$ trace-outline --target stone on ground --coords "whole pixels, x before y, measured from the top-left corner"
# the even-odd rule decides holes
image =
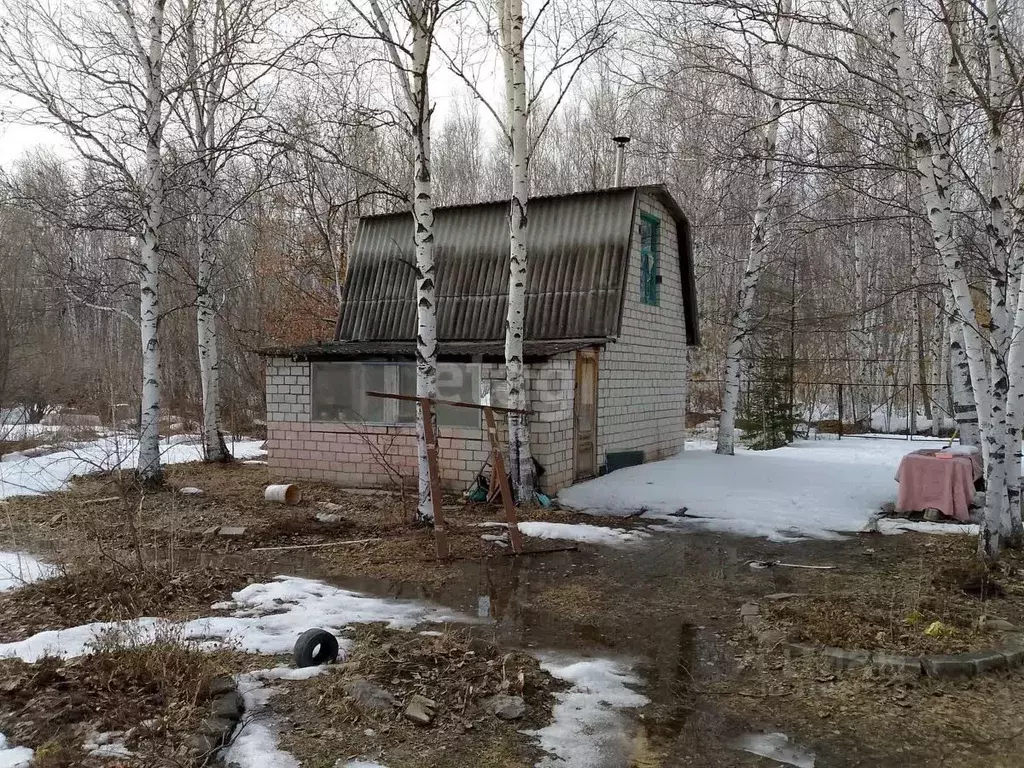
[[[358,707],[366,711],[385,711],[400,707],[400,701],[392,694],[382,687],[363,678],[359,678],[349,682],[344,686],[347,694],[354,700]]]
[[[513,720],[521,718],[526,713],[526,707],[525,702],[522,697],[503,694],[498,694],[489,698],[484,702],[486,711],[503,720]]]
[[[418,725],[426,726],[431,724],[435,717],[437,712],[437,703],[419,694],[415,694],[411,699],[406,709],[404,714],[407,719]]]

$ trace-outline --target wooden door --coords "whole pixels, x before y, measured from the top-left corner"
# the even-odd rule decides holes
[[[574,401],[574,482],[597,476],[597,405],[598,383],[598,358],[596,350],[582,350],[577,353]]]

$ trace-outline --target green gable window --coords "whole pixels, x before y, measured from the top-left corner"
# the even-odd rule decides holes
[[[641,300],[644,305],[659,306],[660,265],[659,261],[660,239],[660,222],[658,218],[649,214],[641,214],[640,221],[641,271]]]

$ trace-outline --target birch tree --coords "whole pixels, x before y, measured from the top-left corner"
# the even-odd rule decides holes
[[[194,248],[196,259],[196,319],[202,402],[202,441],[205,461],[222,462],[231,460],[221,426],[221,359],[216,298],[219,255],[218,235],[221,225],[244,195],[235,194],[233,203],[226,198],[221,175],[228,163],[241,157],[246,147],[259,142],[266,126],[261,114],[268,108],[269,96],[259,91],[286,54],[304,38],[302,34],[284,45],[268,43],[268,29],[280,14],[280,6],[255,0],[184,0],[184,32],[180,39],[181,79],[186,85],[182,98],[175,101],[176,110],[190,146],[195,187],[194,214]]]
[[[527,410],[529,403],[523,347],[525,328],[528,257],[526,244],[527,208],[529,193],[529,147],[525,58],[523,31],[524,18],[522,0],[496,0],[497,27],[505,86],[505,111],[511,158],[511,189],[509,215],[510,264],[506,322],[505,360],[509,409]],[[510,470],[516,495],[521,504],[533,500],[535,482],[530,444],[529,419],[524,413],[508,413]]]
[[[956,309],[956,319],[964,337],[964,351],[979,418],[985,464],[986,502],[979,541],[979,556],[988,561],[996,559],[1004,542],[1020,541],[1019,466],[1011,466],[1011,458],[1018,452],[1020,440],[1017,396],[1021,385],[1020,331],[1024,329],[1024,317],[1020,259],[1014,246],[1002,129],[1012,91],[1004,77],[1004,49],[997,1],[988,0],[985,6],[987,65],[981,78],[970,73],[971,58],[964,54],[956,7],[947,20],[951,50],[943,88],[937,100],[937,127],[933,135],[927,126],[920,97],[915,90],[910,48],[900,1],[892,3],[888,10],[889,28],[924,199],[935,240]],[[987,340],[981,333],[964,267],[953,236],[948,189],[950,176],[950,136],[948,103],[953,85],[963,79],[970,85],[987,118],[988,189],[986,193],[988,250],[986,268],[989,279],[989,331]]]
[[[735,447],[735,420],[738,407],[742,374],[742,357],[751,326],[758,282],[765,266],[770,248],[768,227],[777,192],[776,159],[779,126],[781,119],[792,25],[792,0],[783,0],[776,22],[776,43],[779,48],[777,63],[777,75],[768,111],[761,148],[762,158],[747,261],[739,287],[735,312],[732,318],[729,341],[726,351],[722,408],[716,452],[720,454],[733,455]]]
[[[137,263],[142,374],[138,474],[145,483],[159,483],[162,478],[159,441],[160,397],[161,393],[160,306],[161,238],[164,224],[165,180],[163,154],[164,132],[167,123],[166,90],[163,75],[165,40],[165,0],[108,0],[84,8],[72,3],[47,4],[36,0],[8,0],[3,7],[9,20],[0,39],[0,82],[30,105],[22,118],[47,123],[60,130],[82,158],[115,175],[133,201],[135,230],[139,251]]]
[[[186,64],[191,76],[186,98],[182,103],[185,112],[183,122],[194,149],[197,181],[195,250],[197,258],[196,301],[198,349],[202,395],[202,439],[204,460],[224,462],[231,459],[222,433],[220,415],[220,363],[214,279],[217,259],[217,215],[218,171],[223,162],[218,152],[219,129],[218,112],[224,107],[237,41],[231,33],[231,23],[225,3],[221,0],[214,3],[208,19],[205,13],[207,4],[193,1],[189,10],[184,39]]]
[[[370,0],[372,16],[363,16],[385,47],[393,70],[413,144],[412,217],[416,281],[417,330],[416,335],[417,397],[437,398],[436,266],[434,260],[434,223],[430,141],[432,108],[429,94],[428,77],[436,24],[443,10],[438,0],[399,0],[393,11],[408,28],[408,45],[393,32],[392,25],[379,0]],[[417,518],[422,521],[433,521],[433,514],[424,421],[420,412],[417,422],[418,470],[418,497]],[[437,435],[436,422],[432,434]]]
[[[529,393],[523,349],[526,333],[526,290],[528,275],[527,229],[531,155],[550,124],[558,108],[583,66],[606,45],[611,3],[600,3],[591,13],[575,6],[545,3],[526,29],[523,0],[493,0],[493,16],[505,97],[501,107],[494,107],[482,92],[466,61],[442,50],[451,70],[461,78],[498,123],[508,151],[510,176],[509,205],[509,283],[505,331],[505,359],[508,408],[524,411],[529,407]],[[530,429],[528,416],[522,413],[508,413],[509,471],[518,502],[531,503],[535,494],[534,463],[530,449]],[[533,46],[544,54],[534,56],[533,88],[527,74],[527,41],[530,36],[544,36],[544,41]],[[550,94],[552,100],[542,107],[544,96]]]

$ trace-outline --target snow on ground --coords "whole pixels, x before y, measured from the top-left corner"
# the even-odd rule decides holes
[[[797,768],[815,768],[816,759],[814,754],[792,743],[789,737],[784,733],[751,733],[743,735],[734,742],[733,746],[737,749],[789,766]]]
[[[61,630],[45,631],[23,640],[0,645],[0,658],[16,657],[31,663],[48,654],[69,658],[89,653],[98,637],[110,632],[119,632],[128,640],[140,644],[171,635],[206,643],[212,648],[226,644],[245,652],[265,654],[291,654],[296,637],[307,628],[322,627],[336,633],[353,623],[383,622],[394,628],[408,628],[423,622],[466,621],[455,613],[421,603],[374,598],[328,585],[322,582],[296,577],[280,577],[270,582],[251,585],[233,594],[233,602],[218,604],[214,607],[232,610],[232,615],[203,618],[181,623],[147,617],[125,622],[98,622]],[[349,645],[345,638],[339,638],[342,651]]]
[[[606,659],[584,659],[540,654],[541,667],[554,676],[572,684],[568,690],[557,693],[552,722],[544,728],[522,733],[538,738],[540,747],[550,754],[537,763],[537,768],[609,768],[627,764],[629,756],[629,737],[621,709],[642,707],[649,699],[628,686],[637,686],[641,683],[622,662]]]
[[[582,543],[616,546],[641,541],[648,536],[641,532],[583,524],[574,524],[526,521],[518,523],[519,531],[525,536],[544,539],[570,540]]]
[[[597,514],[624,516],[645,508],[644,518],[664,518],[684,530],[693,528],[765,537],[778,542],[809,538],[836,538],[838,533],[860,531],[882,503],[896,499],[897,487],[894,476],[902,455],[921,448],[945,446],[946,441],[845,438],[841,440],[804,441],[773,451],[738,450],[735,456],[718,456],[709,445],[684,451],[673,458],[623,469],[559,492],[559,503],[565,507]],[[686,517],[672,516],[684,507]]]
[[[26,554],[0,551],[0,592],[6,591],[40,579],[55,575],[57,569]]]
[[[976,524],[963,524],[941,523],[922,521],[913,521],[900,518],[880,518],[877,522],[877,530],[884,534],[898,534],[910,531],[933,534],[954,534],[979,535],[980,526]]]
[[[133,469],[138,461],[138,439],[132,435],[120,434],[77,445],[72,448],[33,458],[15,456],[0,463],[0,499],[17,495],[31,495],[62,490],[73,476],[120,468]],[[171,436],[161,441],[162,461],[168,464],[202,461],[202,446],[196,437],[188,435]],[[228,444],[237,459],[250,459],[263,455],[262,440],[238,440]]]
[[[30,765],[33,755],[33,751],[25,747],[11,747],[7,745],[6,737],[0,732],[0,768],[26,768]]]
[[[299,669],[280,667],[267,670],[260,670],[235,676],[238,688],[245,702],[245,716],[238,726],[231,744],[221,751],[222,762],[227,765],[236,765],[240,768],[300,768],[300,764],[295,757],[279,749],[277,733],[273,723],[263,712],[270,698],[280,690],[280,686],[271,686],[266,683],[275,680],[295,680],[306,679],[319,675],[325,667],[310,667]]]

